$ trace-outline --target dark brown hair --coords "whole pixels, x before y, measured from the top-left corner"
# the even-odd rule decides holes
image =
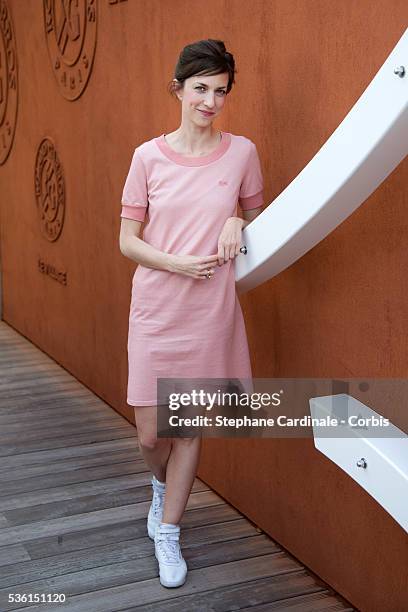
[[[231,90],[232,85],[235,81],[234,77],[236,72],[234,58],[232,54],[226,51],[225,43],[221,40],[208,39],[202,40],[186,45],[181,52],[175,69],[174,76],[183,86],[186,79],[196,75],[214,75],[228,72],[229,76],[226,94]],[[176,91],[180,86],[173,80],[168,83],[168,90],[174,97]]]

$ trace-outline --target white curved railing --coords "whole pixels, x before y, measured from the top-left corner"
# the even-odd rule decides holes
[[[369,425],[363,428],[350,426],[347,422],[350,416],[357,415],[367,421],[381,419],[381,415],[348,394],[309,398],[311,416],[316,419],[344,415],[345,423],[337,437],[327,437],[324,427],[313,426],[315,447],[343,470],[371,495],[400,525],[408,534],[408,436],[390,422],[389,427],[383,427],[384,433],[379,435],[380,428]]]
[[[289,266],[322,240],[359,207],[404,158],[408,151],[408,30],[406,30],[396,46],[367,88],[345,118],[309,163],[275,200],[243,231],[243,243],[247,248],[247,255],[240,254],[235,261],[236,288],[238,293],[243,293],[270,279]],[[405,73],[401,76],[394,70],[404,73],[400,67],[405,67]]]

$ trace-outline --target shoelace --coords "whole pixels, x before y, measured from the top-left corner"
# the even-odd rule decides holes
[[[152,509],[155,516],[159,516],[162,512],[163,508],[163,504],[164,490],[163,492],[156,490],[155,489],[153,493],[152,504]]]
[[[160,535],[157,541],[157,547],[159,551],[165,558],[166,562],[176,564],[180,562],[181,553],[178,540],[168,538],[167,536],[172,534],[160,534]]]

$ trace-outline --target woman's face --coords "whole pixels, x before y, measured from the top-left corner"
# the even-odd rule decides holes
[[[222,74],[207,76],[196,76],[190,77],[184,81],[184,87],[179,93],[179,97],[182,98],[182,111],[183,119],[187,119],[200,126],[210,125],[221,112],[226,101],[226,92],[229,76],[227,72]],[[205,111],[212,114],[205,114],[201,111]]]

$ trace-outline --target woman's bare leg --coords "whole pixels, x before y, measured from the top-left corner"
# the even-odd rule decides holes
[[[157,438],[157,406],[137,406],[134,411],[137,430],[139,447],[144,460],[151,471],[159,481],[166,482],[166,467],[171,449],[172,445],[172,438]]]
[[[144,459],[149,468],[159,481],[166,482],[166,492],[164,510],[162,522],[174,524],[179,524],[183,515],[195,479],[199,461],[201,448],[201,435],[193,438],[157,438],[157,406],[137,406],[135,410],[135,417],[138,434],[139,448]]]
[[[166,494],[162,522],[174,524],[179,524],[185,509],[193,484],[196,474],[200,457],[201,445],[201,436],[197,436],[193,438],[173,438],[171,452],[167,463],[166,476]]]

